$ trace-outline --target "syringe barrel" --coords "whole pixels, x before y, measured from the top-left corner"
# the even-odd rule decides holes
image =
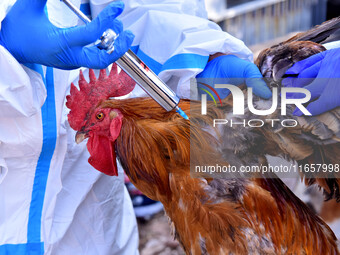
[[[139,57],[130,50],[129,50],[119,59],[116,62],[125,72],[139,84],[144,91],[166,110],[169,111],[173,110],[178,104],[180,99],[161,79],[140,60]]]

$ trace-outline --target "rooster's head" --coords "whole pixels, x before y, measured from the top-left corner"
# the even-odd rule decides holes
[[[73,129],[77,131],[76,138],[76,142],[80,144],[84,139],[89,138],[87,145],[88,150],[91,155],[89,162],[94,168],[108,175],[118,175],[114,145],[115,141],[119,135],[122,125],[123,115],[119,109],[105,108],[101,107],[101,103],[111,97],[117,97],[125,95],[131,92],[135,86],[135,82],[123,71],[118,74],[116,64],[114,64],[108,77],[105,70],[101,70],[97,80],[93,70],[90,69],[89,73],[90,83],[86,81],[82,72],[80,70],[79,85],[79,91],[73,83],[71,86],[70,95],[68,95],[66,105],[70,110],[68,117],[69,124]]]

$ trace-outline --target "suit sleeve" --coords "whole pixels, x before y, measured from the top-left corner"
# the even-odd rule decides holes
[[[252,52],[245,46],[243,42],[222,31],[218,25],[208,20],[203,0],[163,0],[159,1],[145,0],[124,0],[125,6],[124,11],[120,17],[124,25],[124,29],[130,29],[135,35],[132,50],[164,81],[181,97],[188,98],[198,92],[191,88],[190,90],[190,79],[194,77],[204,69],[210,55],[219,52],[227,54],[232,54],[247,60],[252,61]],[[113,1],[103,0],[90,0],[89,3],[93,18],[108,4]],[[145,96],[144,92],[137,86],[134,92],[134,96]]]
[[[124,29],[129,29],[135,34],[135,38],[132,49],[159,77],[175,90],[180,97],[188,98],[191,93],[196,93],[190,87],[190,78],[194,77],[204,69],[210,55],[219,52],[235,55],[243,59],[247,59],[252,61],[252,52],[245,46],[243,42],[222,31],[218,25],[208,20],[204,6],[204,1],[179,0],[175,1],[127,0],[125,3],[125,8],[120,18],[123,21]]]
[[[45,100],[46,96],[46,90],[40,75],[32,73],[31,75],[28,75],[29,70],[16,61],[16,60],[4,47],[0,46],[0,64],[1,68],[0,73],[0,118],[28,117],[31,116],[39,111]]]
[[[0,105],[0,121],[4,118],[27,117],[31,116],[39,111],[45,100],[46,96],[46,90],[43,84],[41,77],[37,74],[30,77],[26,70],[28,70],[16,60],[4,47],[0,45]],[[0,4],[0,22],[5,18],[10,9],[17,0],[2,0]],[[1,29],[1,23],[0,24],[0,31]]]

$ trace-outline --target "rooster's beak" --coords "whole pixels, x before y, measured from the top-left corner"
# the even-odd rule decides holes
[[[79,130],[76,134],[75,138],[75,142],[78,144],[80,143],[87,138],[87,133],[80,131]]]

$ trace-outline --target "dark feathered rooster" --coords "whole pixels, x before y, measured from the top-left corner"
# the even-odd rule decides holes
[[[150,198],[162,202],[166,212],[172,222],[175,238],[179,240],[187,254],[339,254],[336,239],[330,228],[301,201],[278,179],[262,174],[248,178],[237,178],[231,175],[226,178],[217,178],[207,177],[193,178],[190,173],[190,162],[225,162],[225,165],[266,165],[266,155],[281,155],[300,161],[312,160],[314,154],[320,153],[329,161],[339,163],[339,154],[334,155],[334,151],[339,151],[337,140],[337,131],[330,128],[324,134],[317,117],[296,117],[289,113],[289,118],[296,118],[300,125],[291,129],[264,127],[260,129],[256,128],[225,127],[219,130],[211,128],[212,119],[223,119],[232,109],[232,99],[228,98],[223,101],[223,107],[208,107],[208,115],[201,115],[201,102],[181,100],[180,107],[191,117],[189,122],[173,111],[167,112],[150,98],[110,99],[131,92],[135,83],[122,71],[119,75],[114,64],[109,76],[102,70],[98,81],[91,70],[89,84],[80,73],[79,90],[72,84],[70,95],[67,98],[67,107],[71,109],[69,116],[69,122],[72,128],[78,131],[76,137],[78,143],[88,137],[87,147],[91,155],[89,161],[96,169],[110,175],[117,175],[116,157],[117,157],[133,184]],[[254,103],[260,106],[264,101],[259,99]],[[272,118],[280,118],[279,114],[274,112]],[[339,122],[339,115],[334,115],[334,120]]]
[[[335,109],[320,115],[312,117],[301,117],[297,118],[299,125],[301,135],[304,139],[299,139],[295,140],[295,136],[283,133],[280,138],[280,147],[292,158],[299,161],[300,164],[305,164],[309,165],[313,163],[327,165],[331,164],[335,165],[340,163],[340,147],[338,143],[340,142],[340,108]],[[340,17],[328,21],[304,33],[300,33],[286,41],[262,51],[257,58],[256,63],[264,77],[273,78],[275,82],[269,84],[272,86],[280,86],[281,79],[287,77],[285,73],[293,64],[310,56],[327,50],[322,44],[340,40]],[[305,181],[308,186],[316,183],[324,189],[324,193],[327,199],[333,199],[340,200],[340,173],[335,171],[326,176],[316,172],[314,173],[309,172]]]

